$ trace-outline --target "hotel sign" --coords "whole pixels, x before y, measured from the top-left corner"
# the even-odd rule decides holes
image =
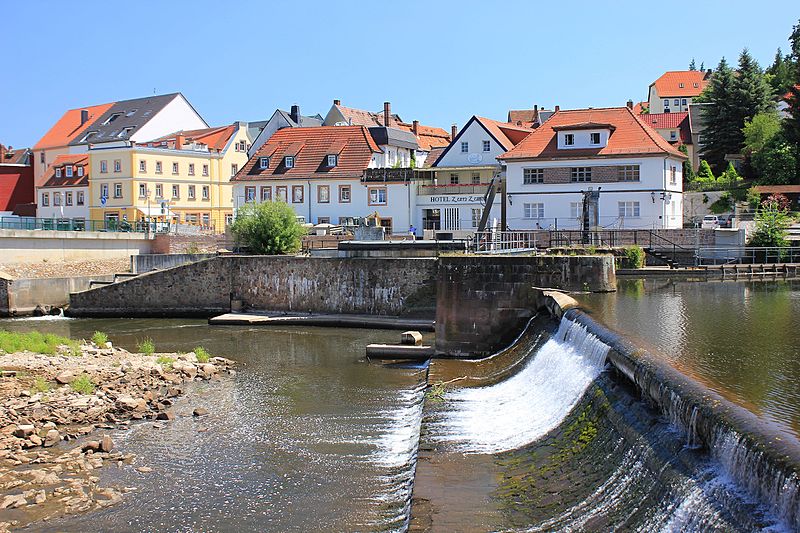
[[[444,204],[479,203],[483,203],[483,196],[479,195],[437,195],[435,196],[429,196],[428,199],[429,203]]]

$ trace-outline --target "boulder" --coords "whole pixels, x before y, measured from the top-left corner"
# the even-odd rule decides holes
[[[142,467],[138,467],[136,470],[141,473],[148,473],[152,472],[152,468],[145,466],[140,466]]]
[[[25,498],[21,493],[16,495],[10,495],[5,497],[0,505],[0,509],[11,509],[20,507],[29,504]]]
[[[35,426],[28,424],[20,424],[22,425],[17,425],[13,432],[13,436],[20,438],[25,438],[31,436],[35,431]]]
[[[104,434],[100,442],[100,451],[108,453],[112,451],[114,444],[110,436]]]
[[[44,442],[44,446],[47,447],[53,446],[59,442],[61,438],[59,431],[55,429],[50,429],[46,434]]]
[[[209,414],[209,412],[207,409],[200,407],[193,409],[193,416],[197,417],[204,416]]]
[[[60,384],[68,384],[73,382],[77,377],[74,372],[67,370],[58,373],[55,377],[55,381]]]
[[[44,443],[43,442],[42,438],[37,434],[33,434],[28,437],[28,440],[35,446],[40,446]]]
[[[172,420],[175,418],[174,411],[170,410],[165,410],[167,411],[160,412],[156,417],[157,420]]]
[[[84,443],[81,449],[85,452],[90,451],[95,452],[100,450],[100,445],[101,445],[100,441],[92,440],[85,443]]]

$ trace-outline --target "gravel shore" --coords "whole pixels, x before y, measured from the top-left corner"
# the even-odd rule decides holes
[[[22,263],[0,264],[0,274],[5,275],[13,279],[52,278],[103,275],[130,272],[130,258],[121,258],[113,259],[77,261],[42,261],[34,263]]]
[[[113,441],[103,430],[126,427],[131,421],[150,419],[167,423],[176,416],[172,408],[173,398],[183,394],[188,382],[218,379],[222,376],[235,374],[230,360],[215,357],[202,364],[193,353],[143,355],[112,347],[108,346],[82,345],[79,355],[70,355],[67,347],[58,355],[47,355],[25,352],[0,355],[0,528],[0,532],[65,515],[98,509],[118,503],[131,488],[100,487],[96,470],[103,467],[136,468],[135,457],[115,449]],[[205,416],[205,410],[196,409],[193,416]],[[149,467],[139,465],[138,471],[147,474]]]

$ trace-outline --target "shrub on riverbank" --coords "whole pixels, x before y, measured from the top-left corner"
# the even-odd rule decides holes
[[[299,252],[301,245],[301,238],[305,233],[305,229],[298,221],[294,209],[283,201],[257,203],[246,203],[239,211],[231,229],[238,242],[247,247],[254,254],[281,255]]]
[[[93,343],[99,347],[104,347],[108,341],[108,335],[103,332],[99,331],[95,331],[91,339]]]
[[[27,332],[23,333],[0,330],[0,350],[6,353],[10,353],[26,351],[49,355],[53,355],[57,353],[60,346],[65,346],[70,354],[75,355],[80,352],[80,343],[71,339],[52,334],[43,334],[39,332]]]
[[[211,356],[208,351],[207,351],[201,346],[199,346],[194,349],[194,352],[198,362],[203,363],[207,363]]]
[[[150,338],[146,338],[142,340],[137,344],[137,351],[146,355],[150,356],[155,353],[155,346],[153,340]]]
[[[76,378],[70,383],[70,387],[77,392],[88,395],[94,393],[95,389],[95,385],[91,379],[87,374],[82,374]]]
[[[640,246],[629,246],[624,248],[624,255],[617,258],[619,268],[632,268],[634,269],[643,268],[645,264],[645,252]]]

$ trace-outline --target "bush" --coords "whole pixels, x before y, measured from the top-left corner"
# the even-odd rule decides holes
[[[721,195],[718,200],[712,203],[709,207],[710,211],[715,214],[720,214],[725,213],[732,210],[733,206],[733,201],[730,194],[726,192]]]
[[[171,357],[165,356],[161,356],[157,358],[156,362],[160,365],[165,369],[172,369],[172,366],[175,360]]]
[[[203,363],[207,363],[211,356],[202,346],[199,346],[194,349],[194,352],[198,362]]]
[[[99,347],[104,347],[108,341],[108,336],[103,332],[99,331],[95,331],[91,338],[92,342]]]
[[[301,238],[305,233],[305,229],[298,221],[294,209],[284,202],[280,201],[257,203],[247,203],[240,209],[231,227],[233,233],[238,241],[248,247],[251,252],[257,254],[280,255],[295,253],[301,249]]]
[[[759,175],[758,182],[762,184],[775,185],[781,185],[794,183],[796,179],[795,175],[797,162],[795,152],[791,144],[785,141],[782,135],[776,135],[767,142],[763,148],[753,155],[752,164]]]
[[[749,208],[753,211],[757,210],[761,202],[761,195],[755,187],[752,187],[747,190],[746,198]]]
[[[37,376],[34,381],[32,387],[35,392],[39,392],[43,393],[49,391],[51,388],[51,384],[43,378],[39,376]]]
[[[93,394],[95,390],[95,385],[92,381],[87,374],[83,374],[70,383],[70,387],[77,392],[88,395],[89,394]]]
[[[781,202],[772,195],[762,203],[755,216],[755,229],[748,243],[749,246],[758,247],[785,247],[789,245],[787,229],[791,222],[791,220],[786,209],[782,207]]]
[[[80,354],[80,343],[71,339],[52,334],[43,334],[39,332],[30,332],[22,333],[0,330],[0,350],[6,353],[10,353],[26,351],[50,355],[57,354],[59,346],[66,346],[69,353],[75,355]]]
[[[146,338],[142,340],[137,344],[137,350],[141,353],[150,356],[155,352],[155,346],[153,340],[150,338]]]
[[[619,258],[618,262],[620,268],[631,268],[636,269],[644,267],[645,263],[645,252],[640,246],[630,246],[623,249],[623,256]]]

